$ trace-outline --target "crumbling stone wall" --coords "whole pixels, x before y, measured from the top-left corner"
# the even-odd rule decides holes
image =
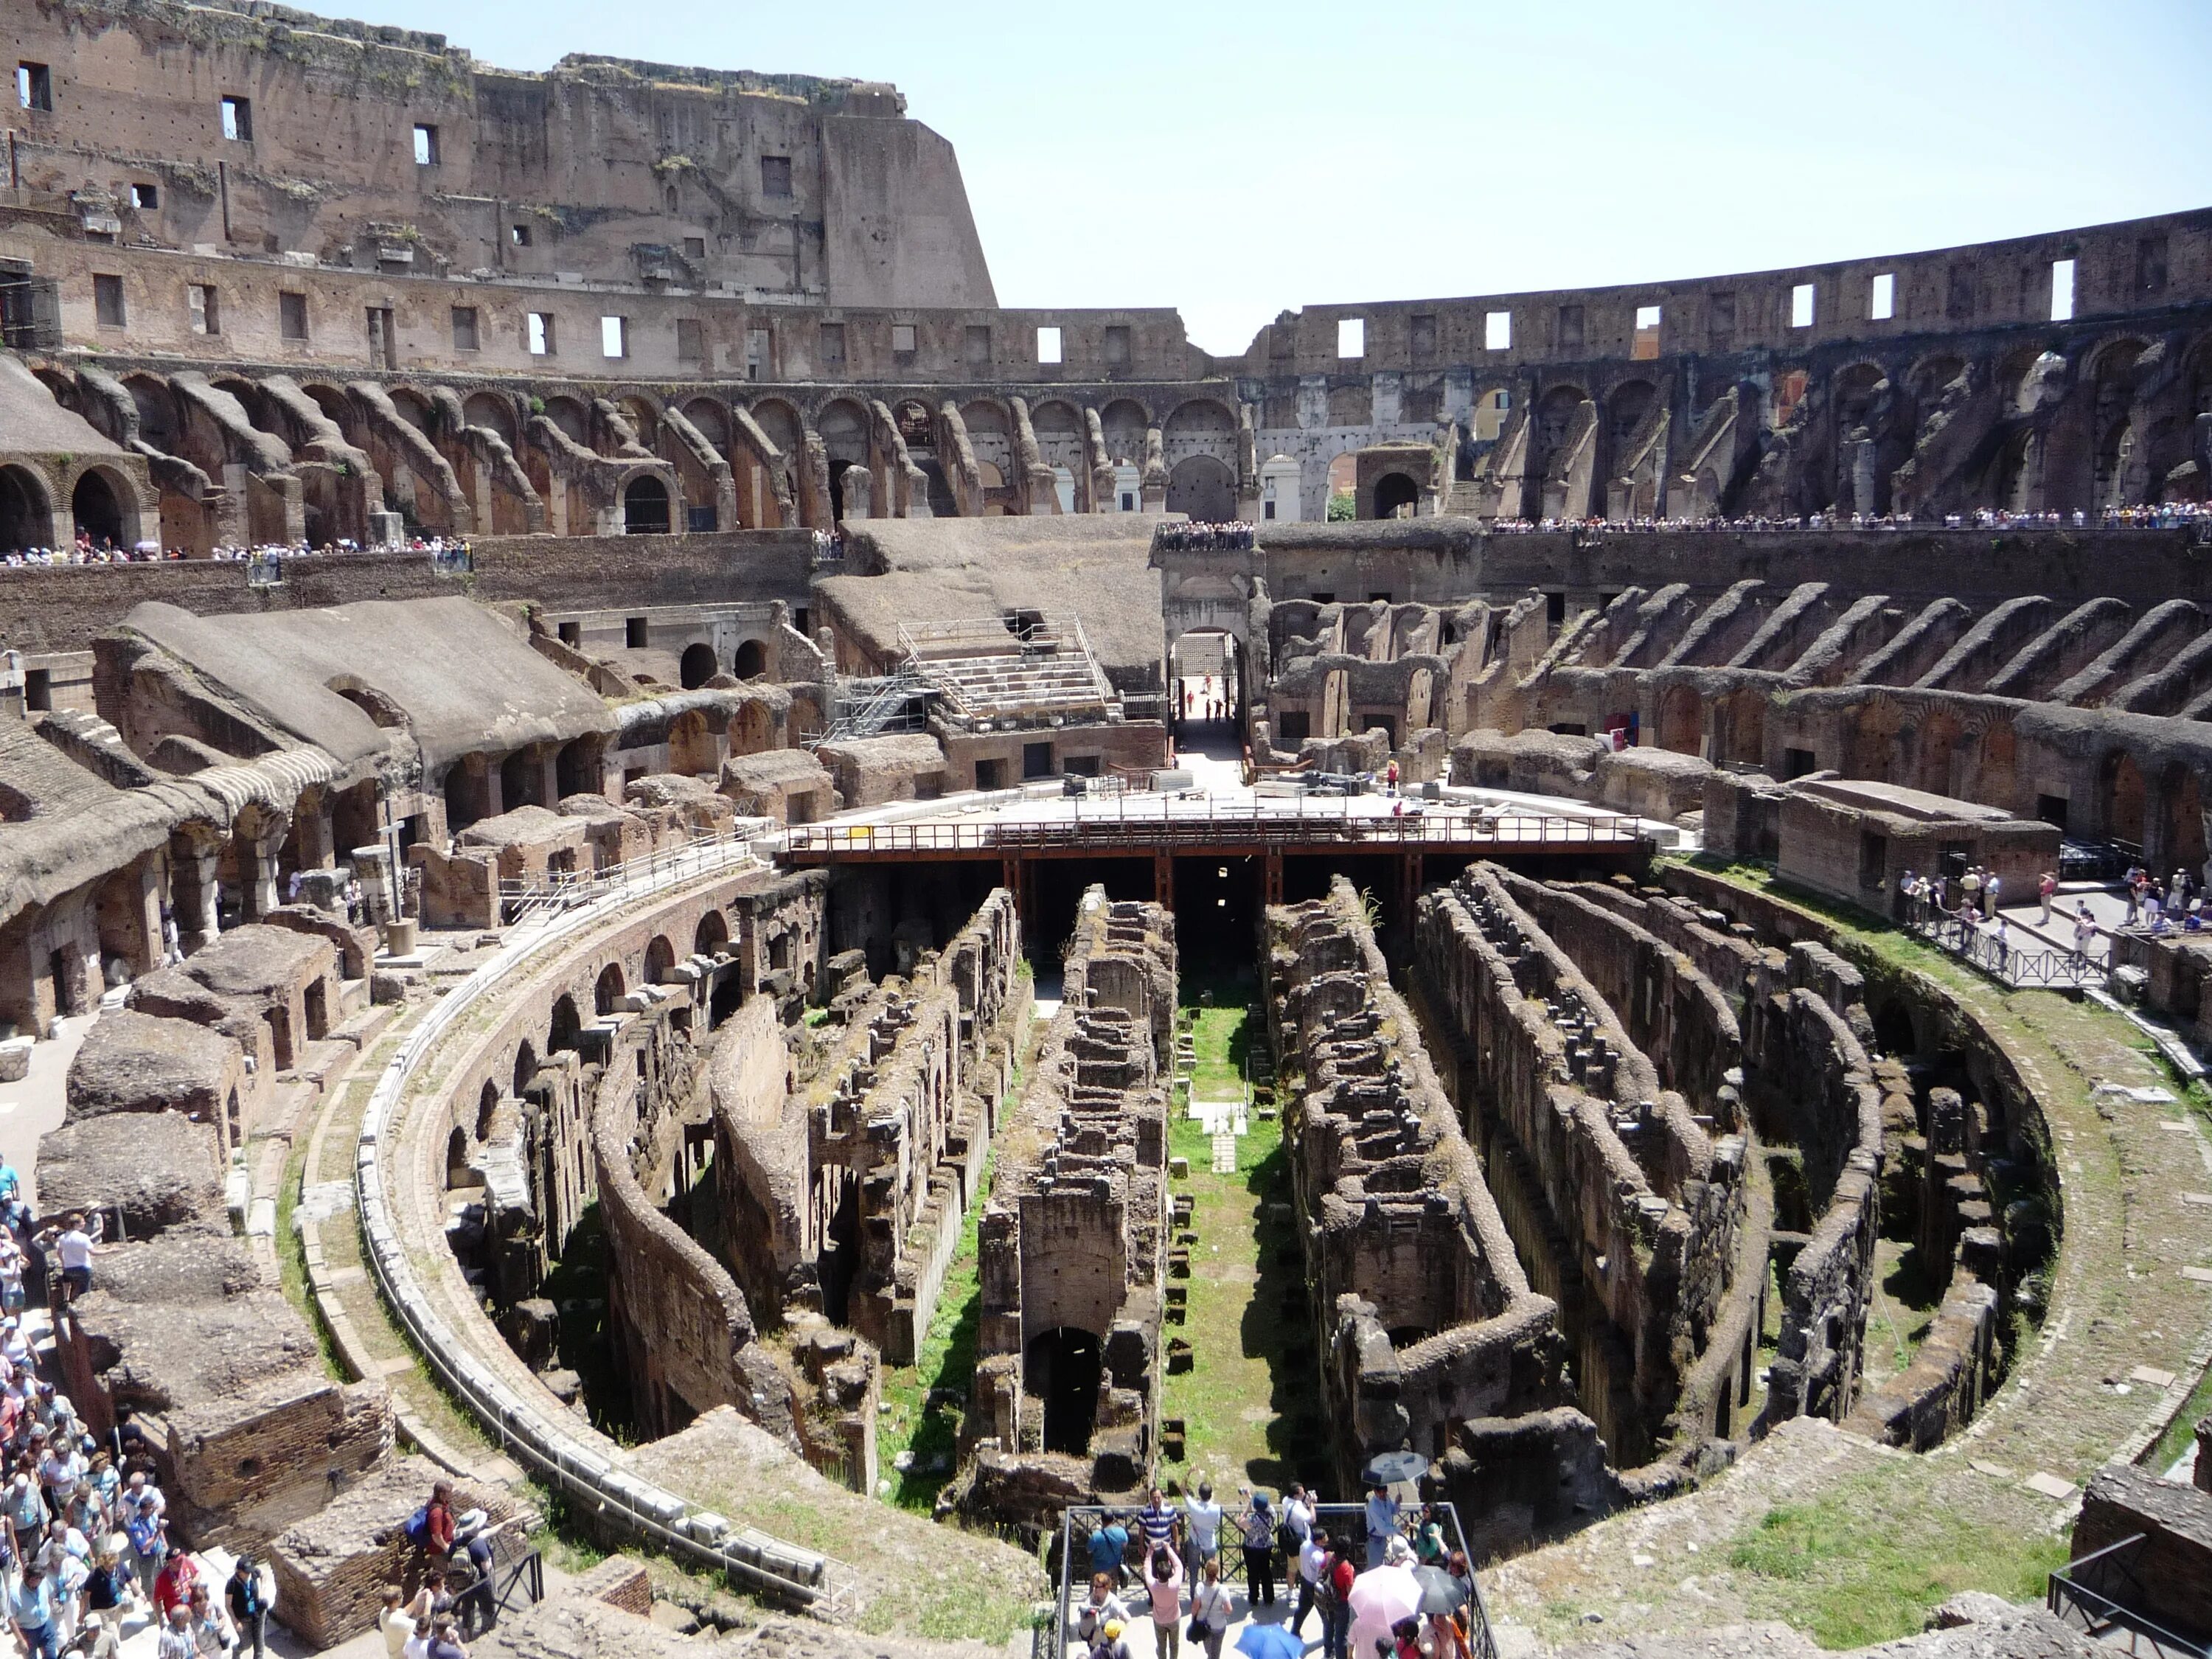
[[[1064,1331],[1079,1332],[1102,1351],[1097,1399],[1088,1443],[1071,1454],[1089,1459],[1089,1487],[1095,1492],[1130,1492],[1146,1480],[1156,1455],[1162,1308],[1168,1255],[1167,1119],[1177,965],[1174,917],[1157,904],[1107,901],[1102,887],[1085,891],[1065,963],[1062,1006],[1048,1030],[1018,1112],[1003,1133],[994,1193],[980,1221],[981,1330],[971,1419],[975,1444],[1018,1459],[1044,1451],[1044,1407],[1028,1366],[1034,1342]]]
[[[1565,1348],[1550,1299],[1532,1292],[1455,1115],[1422,1049],[1412,1012],[1390,988],[1388,968],[1350,882],[1336,877],[1328,899],[1267,912],[1268,1026],[1284,1080],[1296,1091],[1285,1119],[1309,1281],[1314,1288],[1324,1389],[1338,1432],[1334,1450],[1340,1485],[1349,1492],[1370,1456],[1406,1444],[1442,1456],[1454,1425],[1472,1419],[1508,1419],[1565,1403]]]
[[[1415,956],[1425,1017],[1452,1068],[1449,1084],[1476,1136],[1502,1209],[1525,1255],[1540,1264],[1537,1285],[1561,1301],[1563,1327],[1573,1342],[1580,1394],[1620,1467],[1641,1466],[1661,1450],[1660,1426],[1675,1410],[1687,1369],[1705,1349],[1741,1266],[1737,1237],[1745,1212],[1745,1138],[1731,1126],[1717,1137],[1696,1121],[1679,1096],[1669,1096],[1598,993],[1486,866],[1474,866],[1454,885],[1425,894],[1417,910]]]

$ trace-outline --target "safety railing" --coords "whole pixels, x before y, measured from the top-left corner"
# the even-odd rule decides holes
[[[1123,1559],[1133,1576],[1141,1576],[1145,1545],[1137,1509],[1103,1505],[1074,1505],[1063,1511],[1056,1602],[1035,1628],[1032,1643],[1033,1659],[1079,1659],[1086,1650],[1070,1638],[1079,1610],[1077,1584],[1088,1582],[1091,1559],[1087,1540],[1110,1519],[1121,1522],[1131,1535]],[[1422,1528],[1432,1519],[1439,1524],[1445,1542],[1447,1560],[1455,1551],[1462,1561],[1472,1561],[1455,1504],[1440,1502],[1401,1506],[1395,1519],[1395,1534],[1414,1547]],[[1367,1513],[1364,1504],[1326,1502],[1314,1504],[1314,1528],[1351,1545],[1355,1561],[1364,1562],[1368,1550]],[[1466,1578],[1468,1638],[1473,1659],[1498,1659],[1498,1644],[1479,1579],[1470,1568]],[[1218,1542],[1223,1583],[1243,1581],[1246,1567],[1237,1518],[1224,1504]],[[1298,1589],[1299,1567],[1294,1556],[1285,1561],[1275,1580],[1281,1595],[1287,1598]],[[1284,1506],[1274,1504],[1272,1519],[1280,1522]]]
[[[2180,1636],[2138,1610],[2150,1599],[2137,1573],[2147,1535],[2138,1533],[2071,1562],[2049,1575],[2046,1607],[2061,1620],[2081,1630],[2100,1646],[2151,1659],[2212,1659],[2212,1644]]]
[[[859,1578],[853,1568],[702,1510],[679,1495],[617,1466],[611,1444],[604,1451],[583,1441],[558,1407],[529,1399],[471,1355],[469,1343],[436,1311],[401,1233],[385,1192],[385,1150],[404,1117],[401,1103],[415,1071],[477,1001],[535,957],[550,951],[631,901],[714,871],[703,858],[666,858],[623,866],[649,866],[625,884],[604,883],[595,900],[501,947],[430,1009],[394,1052],[373,1086],[357,1139],[355,1188],[366,1254],[379,1293],[435,1377],[484,1427],[501,1449],[604,1525],[629,1534],[689,1565],[720,1573],[733,1584],[795,1604],[838,1609],[849,1603]]]
[[[1989,924],[1936,908],[1922,899],[1906,900],[1904,926],[1931,945],[2014,986],[2103,985],[2109,975],[2109,953],[2100,957],[2094,948],[2079,952],[2046,945],[2039,939],[2021,944],[2021,935],[1999,931]]]
[[[1139,850],[1246,843],[1287,848],[1316,844],[1341,850],[1406,851],[1468,850],[1497,851],[1562,847],[1626,850],[1646,834],[1637,817],[1557,815],[1361,814],[1285,803],[1282,810],[1224,809],[1212,800],[1188,802],[1140,795],[1086,809],[1079,802],[1067,817],[1005,821],[963,818],[881,823],[823,823],[793,827],[784,837],[783,850],[793,856],[831,858],[999,853],[1014,854],[1067,846],[1105,853],[1120,845]]]
[[[635,858],[617,866],[583,871],[552,871],[528,878],[504,878],[497,884],[502,916],[510,926],[544,911],[568,909],[592,903],[609,892],[635,884],[712,873],[752,856],[754,842],[774,826],[768,819],[746,819],[730,830]]]

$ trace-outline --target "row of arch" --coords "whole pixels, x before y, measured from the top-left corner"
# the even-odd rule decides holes
[[[94,546],[128,550],[145,533],[137,492],[121,471],[93,462],[82,465],[66,483],[68,504],[66,524],[55,510],[61,490],[34,468],[20,464],[0,465],[0,553],[46,547],[88,537]]]

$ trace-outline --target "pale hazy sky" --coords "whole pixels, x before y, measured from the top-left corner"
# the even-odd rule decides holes
[[[502,67],[541,70],[571,50],[709,66],[888,79],[906,92],[910,112],[954,143],[1001,304],[1177,306],[1202,347],[1237,354],[1277,311],[1306,303],[1480,294],[1667,278],[1897,252],[2212,204],[2212,0],[1872,0],[1850,8],[1802,0],[1528,0],[1420,7],[1137,0],[1100,5],[855,1],[708,8],[688,0],[307,0],[313,9],[434,30]]]

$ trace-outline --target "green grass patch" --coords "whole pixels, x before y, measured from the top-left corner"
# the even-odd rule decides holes
[[[926,1516],[933,1512],[938,1494],[954,1473],[961,1404],[930,1406],[932,1392],[946,1389],[957,1402],[968,1400],[975,1376],[980,1328],[979,1221],[994,1174],[995,1153],[988,1155],[975,1200],[969,1204],[915,1364],[884,1368],[880,1397],[891,1407],[878,1424],[878,1465],[892,1486],[889,1502]],[[902,1472],[893,1466],[902,1451],[912,1452],[912,1466]]]
[[[2189,1449],[2195,1437],[2195,1425],[2207,1414],[2212,1414],[2212,1370],[2208,1370],[2199,1379],[2187,1401],[2142,1462],[2152,1473],[2160,1475]]]
[[[1249,1116],[1233,1173],[1213,1173],[1212,1141],[1202,1127],[1179,1112],[1170,1128],[1170,1154],[1188,1159],[1192,1175],[1175,1190],[1194,1197],[1190,1279],[1170,1281],[1188,1289],[1187,1317],[1164,1329],[1192,1344],[1194,1364],[1164,1379],[1163,1416],[1183,1419],[1187,1437],[1185,1460],[1162,1464],[1163,1477],[1180,1482],[1209,1477],[1225,1502],[1243,1483],[1279,1490],[1289,1479],[1325,1480],[1329,1436],[1320,1410],[1312,1330],[1295,1229],[1285,1213],[1270,1209],[1290,1203],[1289,1166],[1279,1120]],[[1193,1031],[1198,1098],[1242,1097],[1248,1060],[1265,1037],[1257,1011],[1245,1005],[1255,988],[1249,976],[1212,984],[1211,1005],[1198,1000],[1199,984],[1187,983],[1182,1018]]]
[[[1930,1608],[1966,1589],[1990,1591],[2014,1602],[2040,1601],[2048,1574],[2068,1559],[2063,1540],[2046,1535],[2022,1535],[1942,1503],[1899,1504],[1897,1483],[1879,1474],[1848,1480],[1812,1503],[1773,1507],[1730,1546],[1729,1566],[1753,1577],[1759,1616],[1784,1618],[1829,1650],[1853,1649],[1919,1632]]]

